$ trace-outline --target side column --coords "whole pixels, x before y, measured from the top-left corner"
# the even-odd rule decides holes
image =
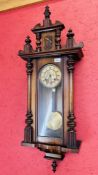
[[[33,118],[31,107],[31,98],[32,94],[31,96],[32,91],[31,87],[32,83],[32,77],[33,67],[32,58],[30,58],[27,56],[26,56],[27,58],[25,59],[27,63],[26,64],[27,80],[27,108],[26,119],[25,121],[26,125],[24,131],[24,141],[22,142],[27,143],[32,143],[33,141],[33,130],[32,123],[33,123],[32,116]],[[26,44],[24,46],[24,52],[22,53],[26,54],[30,55],[28,54],[33,53],[33,49],[31,43],[30,37],[28,35],[25,41]]]
[[[32,116],[31,105],[31,80],[32,74],[33,66],[32,62],[28,61],[26,65],[27,71],[27,84],[28,82],[27,89],[27,108],[26,121],[25,119],[26,126],[24,130],[24,142],[28,143],[32,143],[33,141],[33,129],[32,125],[33,121],[32,118],[33,114]]]
[[[67,65],[68,65],[69,81],[69,112],[67,126],[68,126],[67,135],[67,147],[70,148],[75,148],[77,147],[76,142],[76,134],[75,127],[76,125],[74,113],[74,95],[73,91],[74,93],[73,86],[73,77],[74,63],[75,63],[73,57],[73,55],[69,55],[68,58]]]

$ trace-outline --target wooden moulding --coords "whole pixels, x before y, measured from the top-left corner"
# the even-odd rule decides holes
[[[47,0],[0,0],[0,11],[3,11],[15,8],[27,5],[35,3],[42,2],[46,1]]]
[[[36,147],[45,152],[49,152],[44,148],[48,146],[48,147],[52,146],[50,147],[58,146],[56,147],[61,148],[63,154],[64,153],[69,152],[78,153],[79,151],[79,149],[81,145],[81,141],[79,140],[77,140],[77,148],[72,149],[68,148],[64,145],[56,145],[43,143],[39,142],[38,144],[38,142],[30,143],[21,142],[21,144],[22,146],[31,147],[33,148]],[[40,149],[40,146],[43,145],[43,149]]]

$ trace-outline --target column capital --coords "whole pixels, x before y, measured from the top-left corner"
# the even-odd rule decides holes
[[[67,69],[69,73],[73,72],[74,68],[75,60],[74,61],[74,56],[73,55],[69,55],[68,57],[67,64]]]
[[[33,63],[30,61],[29,60],[26,64],[26,66],[27,70],[26,68],[27,75],[32,75],[33,67]]]

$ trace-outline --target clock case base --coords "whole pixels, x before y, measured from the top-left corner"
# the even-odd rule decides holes
[[[76,148],[69,148],[64,145],[61,146],[60,144],[59,147],[61,148],[62,152],[60,154],[56,153],[52,153],[48,151],[50,150],[47,150],[39,148],[39,145],[43,144],[42,145],[44,144],[42,143],[27,143],[23,141],[21,143],[22,146],[30,147],[35,148],[35,147],[39,149],[41,150],[39,151],[44,151],[45,153],[45,154],[44,158],[50,160],[52,160],[52,165],[51,163],[52,171],[55,173],[57,166],[58,165],[57,162],[63,160],[65,156],[65,155],[67,152],[78,153],[81,145],[81,141],[79,140],[77,140],[76,143]],[[51,146],[55,146],[56,145],[51,145]],[[51,144],[47,145],[48,146],[50,146],[50,145]]]
[[[35,148],[35,147],[39,149],[40,151],[44,151],[45,153],[45,154],[44,158],[49,159],[54,159],[52,160],[56,159],[59,160],[63,160],[64,156],[65,158],[65,153],[70,152],[74,153],[78,153],[81,145],[81,141],[79,140],[77,140],[76,143],[76,147],[72,148],[73,147],[68,147],[65,145],[57,145],[49,144],[49,145],[45,143],[44,144],[40,142],[39,143],[37,142],[31,143],[27,143],[23,141],[21,143],[22,146],[30,147]],[[40,146],[39,148],[39,145],[41,145],[45,146],[43,145],[48,146],[57,146],[61,149],[61,153],[60,154],[56,153],[52,153],[48,151],[50,150],[44,149],[43,150]]]

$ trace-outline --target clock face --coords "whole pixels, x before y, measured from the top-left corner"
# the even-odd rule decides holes
[[[56,87],[60,84],[61,80],[61,75],[62,77],[60,69],[55,65],[53,64],[48,64],[44,66],[40,71],[39,75],[39,79],[40,81],[43,85],[44,86],[48,88],[52,88]]]

